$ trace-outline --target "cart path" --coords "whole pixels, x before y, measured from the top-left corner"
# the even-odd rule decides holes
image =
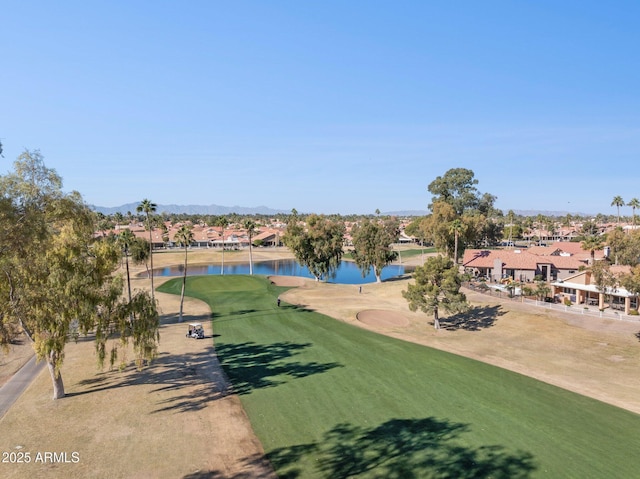
[[[31,359],[6,382],[0,389],[0,420],[20,396],[40,373],[44,367],[45,361],[37,362],[35,354]]]

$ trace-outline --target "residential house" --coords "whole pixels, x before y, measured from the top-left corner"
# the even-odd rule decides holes
[[[476,277],[481,277],[493,282],[497,282],[507,278],[523,282],[533,281],[537,275],[547,282],[565,278],[577,272],[581,267],[585,267],[587,263],[581,259],[570,256],[537,255],[524,250],[517,249],[509,250],[489,250],[467,249],[464,254],[462,264],[466,272]]]
[[[609,306],[612,309],[624,311],[628,315],[631,309],[638,309],[638,296],[629,292],[624,287],[607,288],[603,290],[596,285],[591,270],[586,270],[577,273],[566,278],[551,283],[553,296],[561,298],[568,298],[572,303],[592,306],[596,306],[602,310]],[[624,266],[611,266],[610,271],[616,275],[624,274],[629,272],[631,268]]]

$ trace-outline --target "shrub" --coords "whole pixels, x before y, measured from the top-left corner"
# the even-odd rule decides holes
[[[638,310],[636,309],[632,309],[629,311],[629,315],[638,316],[640,314]]]

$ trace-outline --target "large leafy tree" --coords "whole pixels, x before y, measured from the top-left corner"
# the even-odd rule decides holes
[[[291,217],[283,240],[285,245],[292,251],[296,259],[302,266],[306,266],[314,277],[318,280],[334,276],[342,258],[345,229],[344,222],[330,219],[324,216],[314,214],[307,218],[306,227],[298,221],[297,214]]]
[[[477,209],[480,204],[482,197],[476,187],[478,180],[474,178],[474,171],[463,168],[454,168],[447,171],[443,176],[439,176],[428,185],[428,191],[434,195],[432,204],[436,202],[444,202],[451,205],[455,211],[456,215],[461,216],[465,211]]]
[[[373,268],[377,283],[381,282],[381,277],[382,269],[398,257],[397,252],[392,250],[392,245],[397,239],[399,232],[399,226],[397,221],[392,219],[385,221],[372,221],[365,219],[362,223],[352,229],[352,239],[354,248],[353,255],[355,262],[361,270],[364,277]]]
[[[428,191],[433,194],[432,202],[429,206],[432,213],[425,218],[421,224],[425,236],[431,240],[435,246],[449,256],[457,258],[457,253],[461,253],[467,244],[493,243],[499,236],[501,227],[491,218],[501,213],[493,207],[496,197],[487,193],[481,194],[476,187],[478,180],[474,178],[474,171],[463,168],[454,168],[447,171],[443,176],[439,176],[428,185]]]
[[[183,318],[183,305],[186,286],[186,282],[188,265],[188,248],[193,241],[194,237],[191,226],[187,225],[182,225],[175,234],[175,241],[179,243],[183,246],[185,255],[184,257],[183,278],[181,291],[179,315],[179,322],[182,322]]]
[[[0,265],[2,277],[0,308],[1,340],[6,341],[21,329],[32,342],[39,360],[45,360],[53,383],[53,398],[58,399],[65,395],[61,371],[66,343],[72,338],[89,331],[95,331],[98,362],[102,365],[105,359],[107,341],[116,335],[118,344],[125,345],[132,341],[138,365],[156,356],[158,335],[158,316],[155,303],[146,293],[134,294],[130,301],[123,298],[123,282],[121,276],[113,274],[120,261],[120,249],[116,242],[94,238],[95,218],[78,193],[62,193],[62,181],[55,171],[46,167],[39,152],[25,151],[14,164],[14,172],[0,178],[0,232]],[[114,344],[111,350],[111,365],[118,358],[118,347]],[[132,325],[129,318],[134,311],[139,319]]]
[[[440,329],[439,314],[441,308],[450,313],[462,312],[468,310],[469,305],[464,294],[460,292],[461,280],[457,267],[450,258],[439,255],[428,258],[424,265],[417,267],[414,273],[415,282],[408,285],[407,290],[402,292],[403,297],[408,301],[411,311],[420,310],[434,315],[434,329]]]
[[[433,243],[438,250],[451,257],[453,254],[455,246],[455,236],[452,232],[450,226],[458,218],[452,205],[443,201],[437,201],[432,204],[432,213],[424,218],[419,226],[423,231],[426,238]]]
[[[149,255],[151,267],[149,275],[151,284],[151,295],[154,299],[154,279],[153,256],[153,239],[152,235],[153,227],[151,216],[157,209],[157,205],[154,203],[147,199],[143,199],[136,209],[138,213],[144,213],[146,218],[146,226],[149,232]]]

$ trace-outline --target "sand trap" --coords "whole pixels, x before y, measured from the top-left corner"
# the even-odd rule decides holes
[[[303,277],[289,276],[281,276],[271,275],[273,276],[268,276],[268,280],[277,285],[277,286],[290,287],[297,287],[304,286],[307,280]]]
[[[405,327],[410,325],[409,320],[403,315],[405,314],[396,311],[376,310],[364,310],[356,314],[357,319],[362,322],[369,325],[379,327]]]

